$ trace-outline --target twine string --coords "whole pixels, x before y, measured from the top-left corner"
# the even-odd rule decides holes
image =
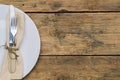
[[[6,49],[8,50],[10,59],[14,59],[12,60],[16,59],[17,61],[17,58],[20,56],[16,54],[16,51],[20,50],[17,48],[5,46]],[[12,57],[12,54],[16,55],[15,56],[15,58]]]
[[[9,47],[7,45],[2,45],[0,46],[0,49],[1,47],[5,47],[5,49],[7,49],[8,50],[8,55],[9,55],[10,61],[9,61],[11,65],[11,60],[17,60],[18,57],[19,57],[19,55],[17,55],[16,51],[20,50],[18,48],[12,47],[11,46]],[[10,67],[10,73],[14,73],[16,71],[16,66],[15,66],[15,70],[13,72]],[[14,57],[12,57],[14,55]],[[11,67],[11,66],[10,66]]]
[[[20,56],[16,54],[16,50],[17,51],[20,49],[13,47],[9,47],[6,45],[1,45],[0,48],[3,47],[4,47],[8,50],[10,59],[15,59],[18,60],[16,59]],[[11,58],[13,57],[10,55],[14,54],[15,56],[15,58]]]

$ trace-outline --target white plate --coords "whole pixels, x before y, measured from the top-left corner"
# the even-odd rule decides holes
[[[25,14],[25,30],[24,34],[23,41],[20,47],[20,51],[23,59],[24,66],[23,77],[24,77],[32,70],[36,63],[38,59],[40,52],[40,39],[39,34],[35,25],[31,18],[26,14],[20,10],[18,9],[16,9],[20,12],[22,13],[20,14]],[[0,45],[1,45],[5,44],[6,40],[6,18],[9,10],[9,6],[7,5],[0,5]],[[2,46],[0,49],[0,70],[2,66],[3,57],[5,53],[5,50]]]

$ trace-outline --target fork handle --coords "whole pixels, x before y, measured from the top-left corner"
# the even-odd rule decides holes
[[[13,38],[13,46],[17,46],[16,45],[15,35]]]

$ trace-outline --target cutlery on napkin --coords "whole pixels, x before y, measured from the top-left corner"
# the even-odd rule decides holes
[[[18,79],[22,79],[23,75],[23,64],[22,57],[19,51],[20,45],[22,41],[24,32],[25,20],[24,14],[23,14],[18,11],[11,5],[10,6],[10,10],[8,15],[6,24],[7,30],[6,40],[6,44],[5,49],[6,47],[6,52],[4,58],[2,66],[2,68],[0,76],[0,80],[5,80]],[[16,31],[16,32],[14,31],[12,32],[13,27],[18,29]],[[11,20],[11,17],[13,19],[13,23]],[[15,17],[15,21],[13,18],[13,17]],[[12,33],[15,32],[15,34]],[[13,12],[10,11],[15,11]],[[14,24],[15,22],[15,26]]]

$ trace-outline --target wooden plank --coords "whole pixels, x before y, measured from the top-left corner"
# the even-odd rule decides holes
[[[119,80],[120,78],[120,57],[118,56],[41,56],[36,67],[33,70],[24,80]]]
[[[116,55],[120,54],[120,13],[76,13],[72,14],[74,13],[54,14],[46,14],[30,13],[32,14],[28,14],[35,22],[39,31],[41,38],[42,43],[42,47],[41,54],[44,55]]]
[[[120,0],[0,0],[0,3],[5,4],[9,4],[9,5],[11,4],[21,9],[26,12],[65,12],[74,11],[72,12],[76,11],[74,12],[85,11],[120,11]]]

